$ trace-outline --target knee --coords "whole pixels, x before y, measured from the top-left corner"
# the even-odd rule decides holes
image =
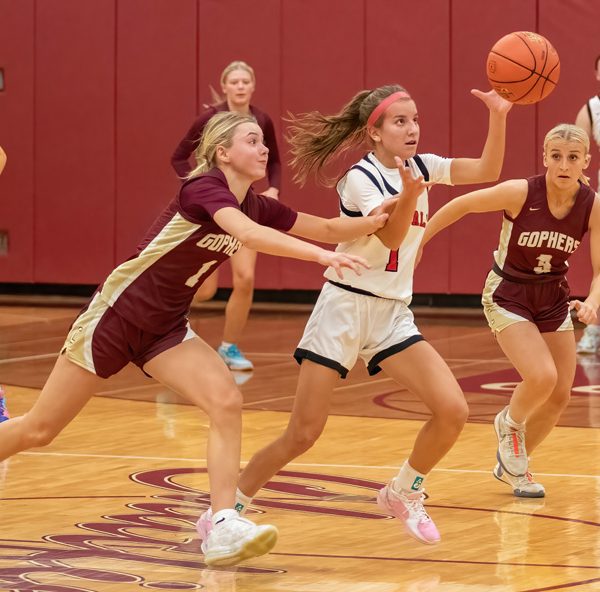
[[[523,379],[529,389],[541,395],[549,396],[554,391],[557,384],[557,372],[555,367],[549,365],[549,367],[537,369],[529,372]]]
[[[216,282],[211,283],[202,284],[198,289],[194,296],[194,302],[202,302],[210,300],[215,296],[218,286]]]
[[[303,426],[297,426],[289,427],[285,434],[284,439],[291,456],[296,457],[310,449],[313,446],[320,436],[323,430],[323,426],[301,425]]]
[[[446,402],[442,408],[434,412],[434,416],[437,416],[445,424],[446,428],[458,432],[462,430],[467,421],[469,414],[469,407],[461,392],[460,398],[457,396]]]
[[[254,270],[244,270],[235,273],[233,277],[233,288],[237,291],[245,293],[251,293],[254,288]]]
[[[227,385],[229,386],[214,391],[215,395],[210,398],[207,405],[207,412],[212,421],[219,423],[224,422],[231,422],[233,419],[241,416],[242,410],[243,398],[241,393],[235,385]]]
[[[41,421],[31,421],[26,414],[21,418],[15,418],[14,422],[21,419],[21,449],[26,450],[31,448],[44,447],[52,443],[53,441],[61,431],[47,422]]]
[[[549,411],[557,415],[560,415],[568,405],[571,397],[571,385],[557,385],[551,395],[546,402],[546,406]]]

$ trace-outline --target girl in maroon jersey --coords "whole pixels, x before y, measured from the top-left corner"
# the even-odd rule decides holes
[[[206,106],[206,110],[199,116],[175,150],[171,160],[173,167],[183,179],[191,170],[189,159],[198,145],[205,125],[215,113],[227,111],[253,115],[263,132],[265,145],[270,150],[267,171],[269,186],[262,194],[278,200],[281,178],[281,166],[274,125],[268,114],[250,103],[255,89],[255,71],[244,61],[234,61],[223,70],[220,81],[224,99],[213,91],[217,102],[213,105]],[[257,252],[244,246],[231,259],[233,288],[225,310],[225,322],[222,342],[217,351],[232,370],[253,370],[253,365],[238,348],[238,342],[242,335],[252,303]],[[194,303],[209,300],[215,295],[218,285],[218,272],[215,272],[204,282],[195,295]]]
[[[21,450],[49,444],[75,417],[101,385],[101,380],[115,374],[130,361],[206,412],[210,420],[207,454],[212,506],[217,510],[211,536],[202,544],[207,565],[228,565],[270,551],[278,535],[274,526],[258,526],[240,517],[233,508],[240,461],[241,409],[242,397],[220,356],[192,331],[186,318],[197,286],[220,264],[244,244],[270,254],[317,262],[342,272],[344,267],[356,271],[368,265],[362,257],[332,252],[282,233],[287,232],[322,242],[338,243],[378,231],[384,225],[388,214],[351,220],[326,219],[295,212],[272,198],[254,195],[250,185],[264,176],[269,151],[262,142],[262,132],[253,117],[232,113],[217,114],[208,124],[196,156],[198,164],[171,203],[158,218],[133,256],[113,270],[74,322],[57,361],[36,403],[26,415],[0,423],[0,462]],[[405,194],[422,191],[421,181],[408,179]]]
[[[590,163],[589,137],[581,128],[563,123],[549,131],[545,138],[543,158],[547,173],[526,179],[512,180],[456,198],[439,210],[430,220],[423,239],[423,245],[444,228],[468,214],[503,210],[504,216],[499,246],[494,255],[494,265],[486,280],[482,301],[488,322],[502,349],[522,378],[513,393],[509,405],[496,416],[494,424],[498,439],[497,464],[493,472],[495,477],[511,486],[517,497],[544,497],[544,486],[535,482],[528,469],[528,456],[549,434],[568,403],[576,367],[575,342],[570,310],[575,309],[579,320],[587,324],[594,322],[600,301],[600,203],[583,172]],[[593,278],[588,296],[583,302],[569,299],[569,289],[566,279],[567,261],[589,229]]]

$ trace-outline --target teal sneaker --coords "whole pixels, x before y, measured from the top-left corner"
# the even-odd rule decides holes
[[[252,370],[254,367],[251,361],[246,358],[239,349],[236,344],[232,344],[228,347],[220,346],[217,350],[218,353],[225,362],[229,369],[243,371]]]

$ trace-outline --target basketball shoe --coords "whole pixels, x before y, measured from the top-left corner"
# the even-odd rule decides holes
[[[0,423],[9,419],[9,416],[6,403],[6,397],[4,389],[1,385],[0,387]]]
[[[533,476],[528,470],[524,475],[518,476],[514,476],[505,471],[498,462],[493,470],[493,474],[495,478],[509,485],[513,488],[513,492],[516,497],[527,498],[541,498],[545,496],[545,490],[542,484],[538,483],[534,480]]]
[[[506,420],[506,416],[509,408],[507,407],[495,416],[494,425],[498,440],[497,459],[504,470],[514,476],[524,476],[528,470],[528,460],[525,445],[525,429],[519,429],[509,425]]]
[[[222,345],[218,347],[217,351],[230,370],[237,370],[241,371],[252,370],[254,367],[252,362],[245,357],[236,344],[231,344],[227,346]]]
[[[428,544],[433,544],[439,542],[441,537],[433,521],[427,513],[423,505],[426,495],[424,491],[409,492],[404,490],[400,493],[393,489],[391,482],[380,490],[377,496],[377,503],[381,509],[401,520],[407,532],[413,537],[419,541]]]
[[[217,512],[213,517],[213,527],[203,545],[204,559],[205,563],[210,566],[227,566],[234,565],[242,561],[268,553],[276,543],[278,534],[277,527],[270,525],[257,525],[239,515],[236,510],[228,509]]]
[[[203,553],[205,553],[205,543],[212,528],[212,508],[209,507],[206,511],[202,513],[196,524],[196,529],[199,535],[200,540],[202,541],[201,546]]]
[[[600,347],[600,326],[596,325],[588,325],[584,330],[583,334],[576,346],[576,352],[580,354],[595,354]]]

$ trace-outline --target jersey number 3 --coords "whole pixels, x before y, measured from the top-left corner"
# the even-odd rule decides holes
[[[534,273],[539,274],[548,273],[552,271],[552,267],[551,263],[552,255],[542,254],[537,257],[538,266],[534,267]]]

